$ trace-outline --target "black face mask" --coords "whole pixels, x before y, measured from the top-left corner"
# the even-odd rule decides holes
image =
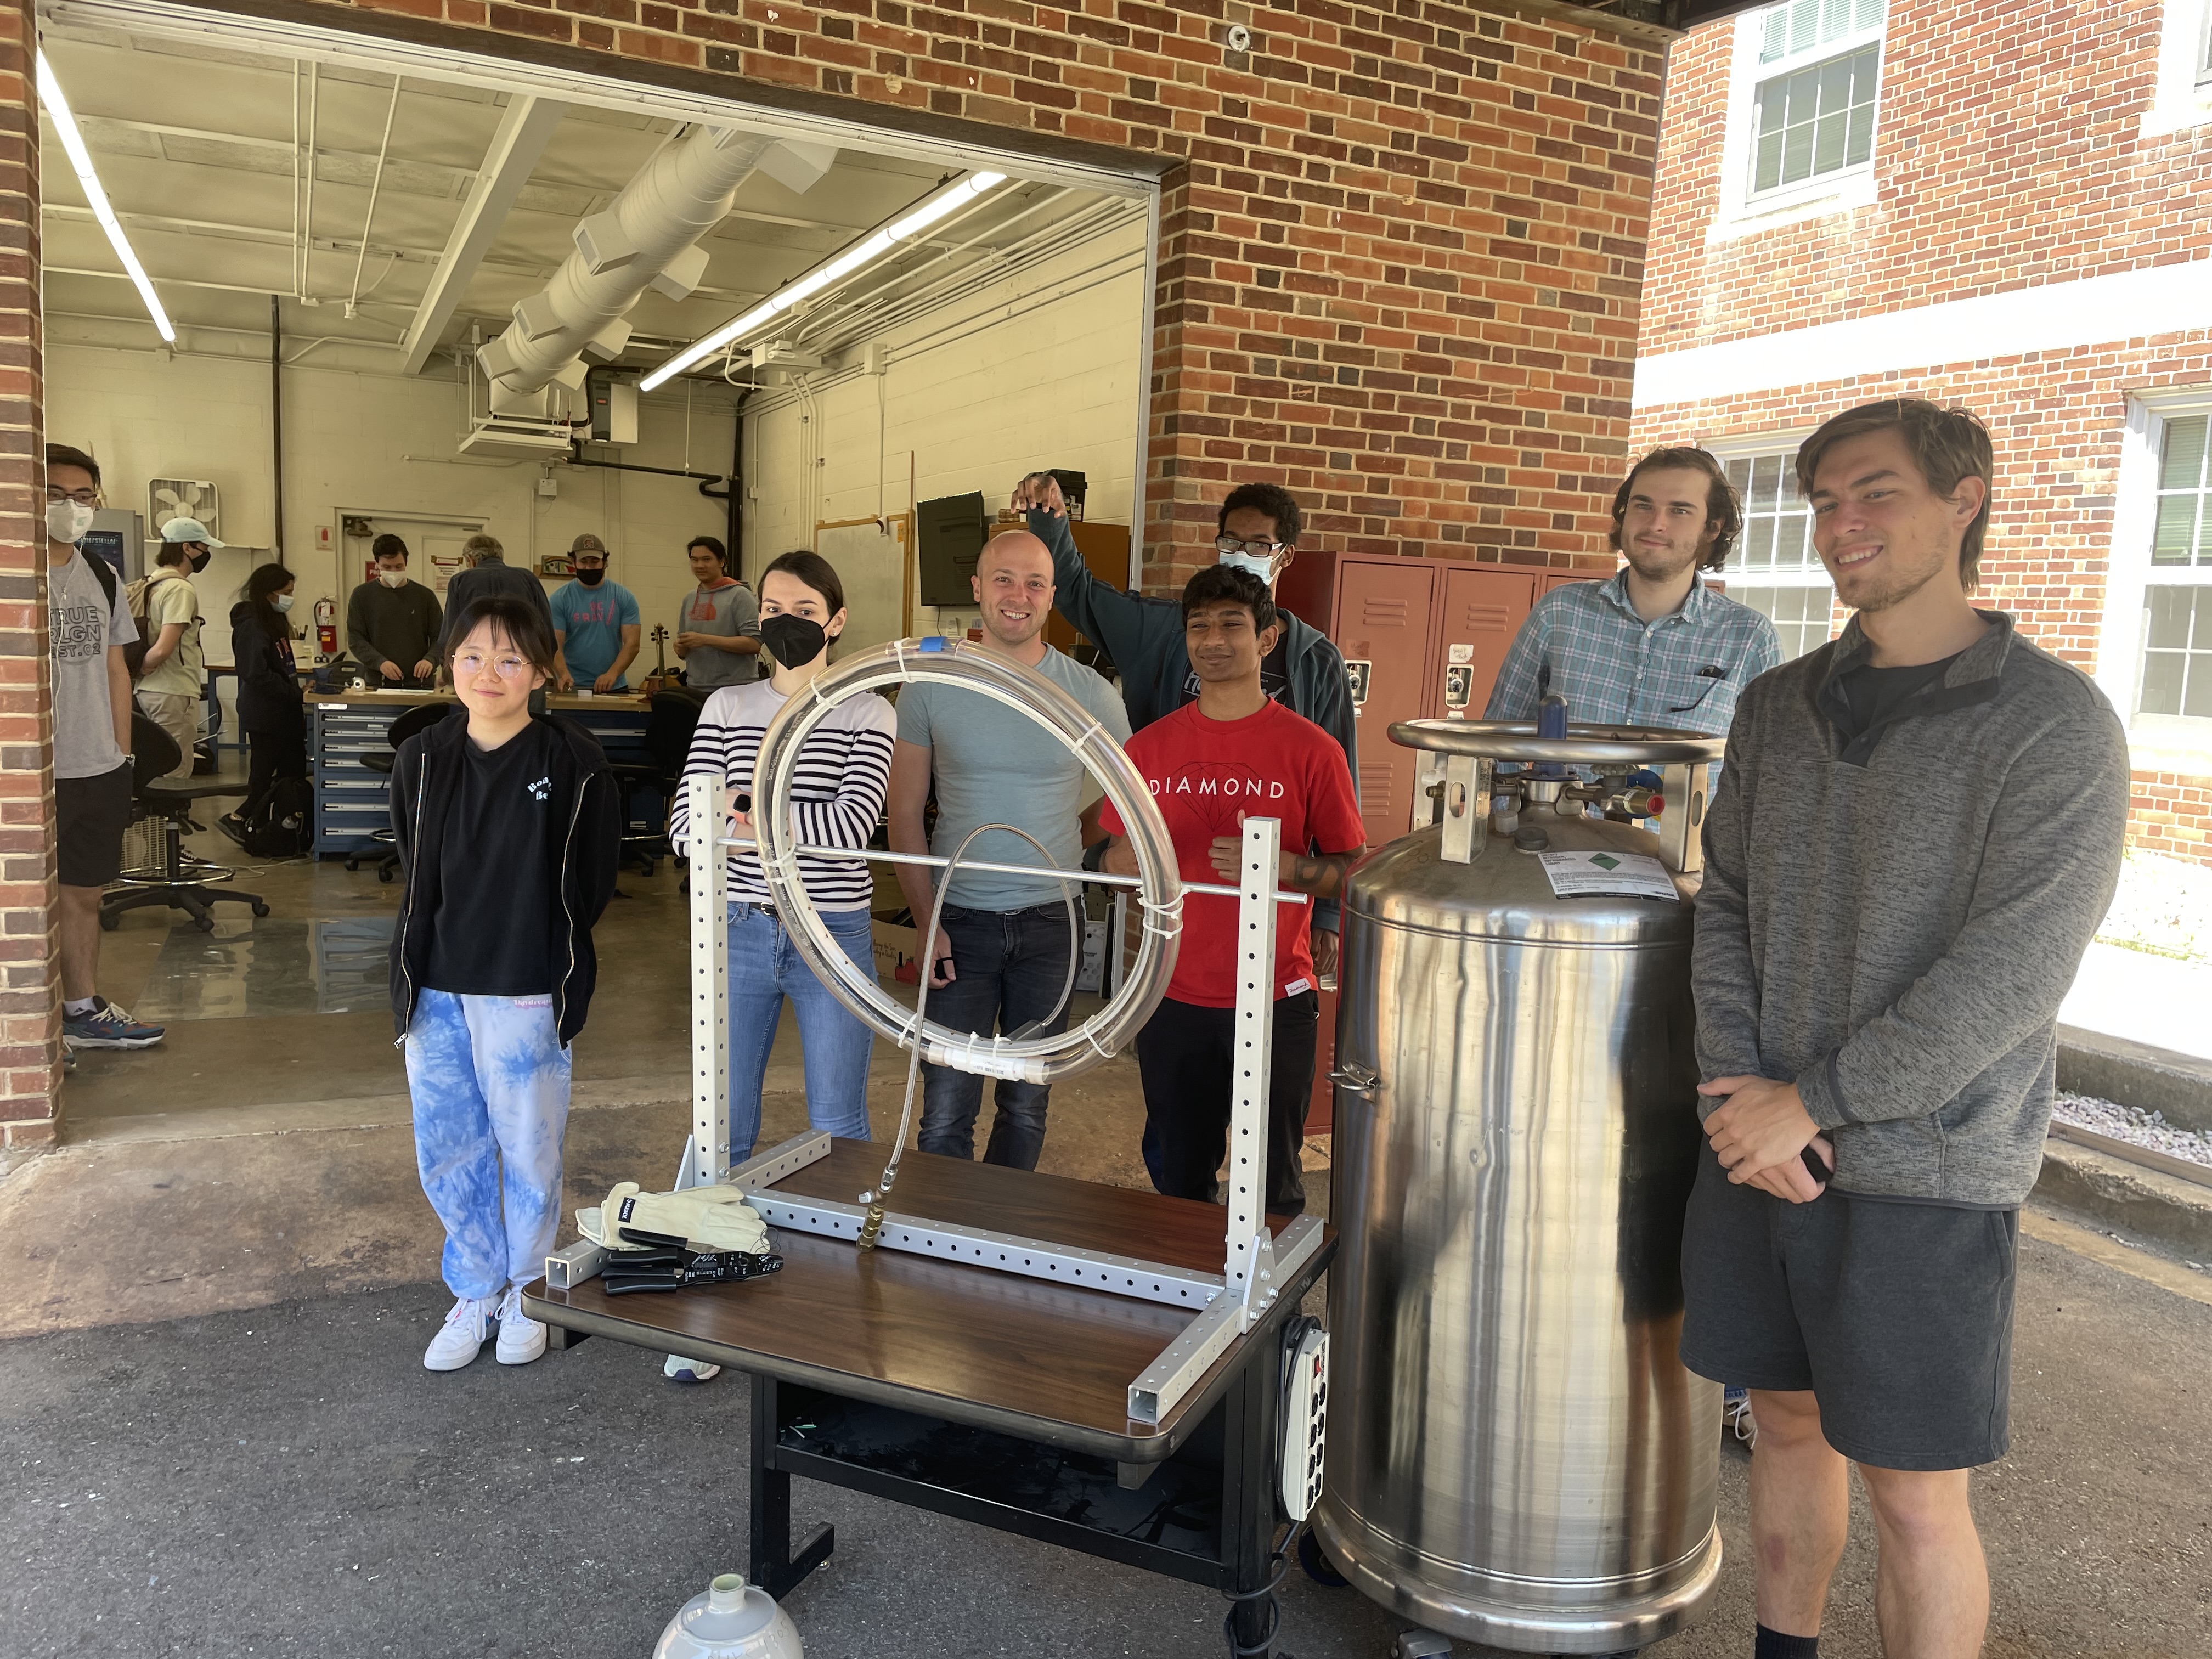
[[[602,581],[606,573],[605,567],[594,568],[579,568],[576,572],[577,580],[586,586],[595,586]]]
[[[211,550],[204,550],[197,554],[187,556],[191,573],[197,574],[204,569],[211,559]]]
[[[763,619],[759,624],[760,638],[781,665],[796,668],[811,662],[825,650],[829,638],[821,623],[792,614],[779,614]]]

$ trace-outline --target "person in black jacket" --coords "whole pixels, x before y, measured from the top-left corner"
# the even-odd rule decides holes
[[[447,1233],[442,1273],[458,1299],[424,1356],[427,1369],[451,1371],[471,1363],[495,1320],[501,1364],[527,1364],[545,1352],[546,1326],[522,1314],[520,1287],[538,1274],[557,1231],[573,1041],[584,1024],[597,969],[591,930],[614,890],[621,825],[615,781],[596,740],[572,720],[530,713],[529,700],[558,665],[553,633],[536,608],[515,595],[489,592],[455,610],[445,666],[465,712],[433,725],[399,745],[392,773],[392,816],[404,878],[390,958],[394,1023],[404,1046],[422,1184]]]
[[[282,564],[270,562],[252,570],[231,614],[233,659],[238,674],[237,714],[251,747],[248,793],[238,810],[218,819],[218,827],[234,841],[244,845],[246,829],[282,780],[307,776],[304,707],[286,615],[294,601],[295,574]]]

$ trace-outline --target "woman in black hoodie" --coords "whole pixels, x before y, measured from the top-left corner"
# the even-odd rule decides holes
[[[220,829],[243,846],[246,828],[282,780],[307,776],[304,708],[286,615],[293,601],[295,573],[274,562],[254,568],[231,612],[233,659],[238,674],[237,714],[252,747],[247,795],[237,811],[217,819]]]
[[[553,634],[538,611],[515,596],[494,592],[457,608],[447,635],[446,670],[465,708],[399,745],[392,775],[391,813],[405,876],[391,954],[392,1006],[406,1060],[422,1188],[447,1231],[442,1272],[458,1300],[424,1355],[427,1369],[455,1370],[473,1361],[493,1321],[501,1364],[527,1364],[545,1352],[546,1326],[522,1314],[520,1288],[538,1275],[558,1230],[572,1041],[583,1026],[596,973],[591,930],[614,890],[621,828],[617,786],[596,740],[572,720],[529,713],[529,700],[559,666]]]

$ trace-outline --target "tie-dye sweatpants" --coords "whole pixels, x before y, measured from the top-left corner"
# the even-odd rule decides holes
[[[422,1185],[447,1236],[441,1262],[444,1279],[457,1297],[495,1298],[510,1285],[539,1277],[556,1238],[561,1211],[562,1142],[570,1098],[571,1055],[560,1043],[550,995],[516,998],[458,994],[425,988],[420,994],[404,1047]]]

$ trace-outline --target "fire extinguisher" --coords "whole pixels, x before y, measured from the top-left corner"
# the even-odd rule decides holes
[[[318,653],[324,658],[335,658],[338,651],[336,608],[334,600],[327,596],[316,600],[313,611],[316,630]]]

